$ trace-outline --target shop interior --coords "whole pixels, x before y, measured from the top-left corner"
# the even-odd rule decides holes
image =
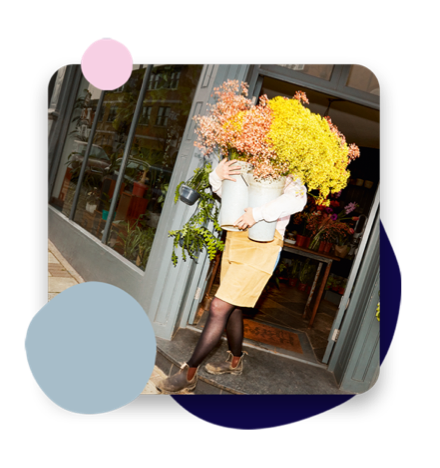
[[[347,187],[337,196],[332,199],[330,216],[341,214],[348,228],[356,231],[353,235],[330,239],[334,242],[320,243],[316,250],[310,250],[311,233],[307,229],[307,222],[292,216],[286,231],[284,248],[278,265],[255,307],[243,310],[245,325],[245,342],[249,345],[322,366],[322,361],[332,327],[355,257],[358,245],[379,185],[379,111],[325,94],[271,78],[265,76],[260,95],[266,94],[269,98],[279,95],[290,97],[298,90],[305,91],[310,102],[307,106],[312,112],[331,117],[332,121],[345,136],[348,143],[356,143],[360,150],[360,157],[350,163],[349,169],[351,174]],[[199,329],[203,328],[210,302],[219,286],[221,253],[212,264],[207,280],[206,294],[192,324]],[[317,208],[314,204],[313,197],[309,197],[309,201],[303,212],[309,213]],[[355,208],[346,216],[344,212],[349,205]],[[316,314],[311,324],[311,314],[316,303]],[[331,261],[327,278],[325,274],[328,264],[322,261]],[[307,239],[303,245],[297,235],[302,235]],[[305,318],[304,311],[310,297],[310,302]],[[301,251],[291,247],[301,243]],[[306,257],[305,254],[315,254],[315,258]],[[321,262],[321,266],[318,277],[316,273]],[[322,286],[322,293],[319,301],[319,292]]]

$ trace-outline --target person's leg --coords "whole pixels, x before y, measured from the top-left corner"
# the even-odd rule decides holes
[[[229,318],[235,306],[224,301],[216,297],[214,297],[211,303],[207,321],[191,358],[187,362],[190,368],[188,375],[188,379],[191,380],[191,374],[194,375],[196,369],[213,349],[218,343],[225,328]]]
[[[233,356],[231,365],[233,368],[237,366],[241,356],[242,356],[243,332],[243,316],[241,308],[235,308],[231,314],[227,323],[226,328],[226,333],[228,341],[229,349]]]

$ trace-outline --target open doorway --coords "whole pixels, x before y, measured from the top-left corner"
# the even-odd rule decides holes
[[[341,98],[336,98],[329,93],[321,92],[266,76],[262,80],[259,96],[266,94],[269,99],[279,95],[291,98],[298,90],[306,92],[310,103],[307,107],[314,113],[329,116],[346,138],[348,143],[357,143],[361,152],[361,157],[351,163],[349,167],[351,174],[348,185],[338,196],[333,198],[330,208],[333,215],[349,211],[344,219],[350,229],[356,230],[351,237],[330,244],[316,250],[310,249],[311,234],[304,219],[292,216],[286,231],[284,248],[277,268],[255,307],[251,309],[244,309],[245,339],[247,344],[317,365],[325,366],[322,361],[327,347],[330,334],[356,258],[357,248],[374,202],[380,179],[379,166],[379,111]],[[210,301],[214,296],[219,285],[220,271],[220,255],[213,264],[204,300],[194,320],[194,325],[201,330],[204,325]],[[310,198],[304,212],[320,209],[314,205]],[[310,240],[303,241],[300,236]]]

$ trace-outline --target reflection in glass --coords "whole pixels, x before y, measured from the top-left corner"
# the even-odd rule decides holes
[[[123,186],[118,201],[114,221],[112,222],[108,245],[139,267],[145,270],[167,193],[172,173],[202,68],[200,65],[161,65],[154,67],[149,83],[149,88],[144,99],[141,115],[137,126],[129,160],[124,173]],[[122,159],[118,159],[112,171],[115,176],[119,175]]]
[[[67,216],[69,216],[76,188],[82,161],[84,156],[101,91],[94,87],[82,78],[76,98],[70,123],[60,160],[58,172],[54,185],[50,200],[50,204],[62,212]],[[85,182],[92,184],[92,179],[107,165],[108,157],[103,149],[97,145],[93,145],[90,156],[88,166],[85,177]]]
[[[330,80],[334,65],[303,65],[281,65],[279,66],[304,73],[311,76],[326,80]]]
[[[368,68],[358,65],[351,65],[350,72],[347,81],[347,86],[356,89],[377,95],[380,95],[379,83],[376,77]]]
[[[117,169],[123,156],[142,82],[146,69],[135,66],[129,81],[115,91],[107,91],[104,97],[101,114],[94,137],[91,155],[87,163],[86,176],[82,185],[79,200],[74,219],[79,224],[92,234],[101,239],[114,193],[118,173]],[[119,196],[126,187],[123,182],[120,191]]]
[[[53,206],[69,216],[93,121],[97,117],[97,126],[80,193],[74,221],[101,240],[113,198],[117,195],[117,205],[111,225],[108,245],[140,268],[145,269],[177,156],[202,68],[202,65],[155,65],[146,94],[119,194],[113,193],[121,170],[121,164],[146,68],[135,65],[131,76],[127,83],[116,90],[105,92],[101,112],[96,117],[96,111],[101,92],[83,78],[77,96],[55,183],[50,202]]]

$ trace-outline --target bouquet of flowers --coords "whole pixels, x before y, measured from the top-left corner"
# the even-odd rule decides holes
[[[254,106],[248,97],[247,84],[229,80],[213,91],[217,102],[211,105],[207,115],[194,117],[197,123],[196,131],[198,138],[195,144],[206,156],[217,150],[221,155],[246,161],[252,165],[254,177],[261,180],[271,180],[286,176],[298,179],[310,190],[318,190],[317,202],[329,206],[328,195],[342,190],[347,184],[350,173],[347,169],[348,164],[360,155],[358,147],[354,144],[348,145],[345,138],[329,118],[314,114],[303,105],[309,102],[304,92],[299,91],[290,99],[279,96],[269,100],[265,95],[260,97],[260,103]]]
[[[355,203],[348,203],[339,214],[333,213],[333,207],[318,206],[316,211],[310,215],[307,228],[311,230],[314,236],[310,246],[311,249],[315,248],[321,240],[334,242],[340,246],[345,245],[347,237],[354,233],[354,231],[344,220],[357,221],[359,218],[355,216],[346,216],[359,206]]]

